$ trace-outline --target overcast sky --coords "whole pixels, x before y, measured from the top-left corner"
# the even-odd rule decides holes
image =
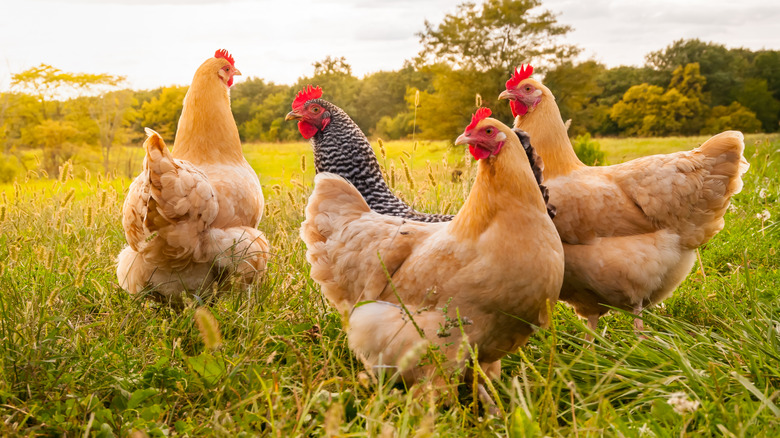
[[[419,51],[417,32],[423,29],[424,19],[437,23],[461,2],[449,0],[277,0],[273,1],[179,0],[0,0],[0,90],[7,89],[10,75],[41,63],[46,63],[70,72],[107,73],[127,76],[130,87],[138,89],[189,83],[196,68],[218,48],[226,48],[234,55],[237,67],[247,76],[261,77],[278,83],[290,83],[313,72],[312,63],[328,55],[345,57],[357,76],[380,70],[395,70]],[[544,0],[542,7],[559,13],[558,21],[574,28],[564,39],[584,49],[584,57],[598,60],[609,66],[643,64],[646,53],[660,49],[679,38],[695,38],[722,43],[729,47],[780,49],[780,2],[772,0]]]

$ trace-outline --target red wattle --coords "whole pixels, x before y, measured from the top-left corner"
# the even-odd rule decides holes
[[[528,112],[528,107],[520,101],[519,101],[514,100],[510,101],[510,107],[514,116],[524,115]]]
[[[307,122],[303,121],[298,121],[298,127],[299,131],[305,139],[309,139],[317,133],[318,129],[313,125]]]
[[[476,160],[484,159],[489,157],[491,153],[486,149],[477,146],[471,145],[469,145],[469,151]]]

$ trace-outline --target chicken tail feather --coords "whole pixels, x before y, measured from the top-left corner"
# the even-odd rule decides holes
[[[749,164],[744,156],[744,137],[742,133],[738,131],[726,131],[708,139],[699,149],[705,155],[715,159],[710,174],[715,177],[727,177],[726,196],[729,197],[740,192],[743,186],[743,182],[741,176],[745,174],[749,168]]]
[[[709,165],[708,174],[702,178],[699,201],[694,209],[691,219],[697,230],[684,234],[688,238],[682,243],[692,247],[697,247],[706,242],[721,230],[725,224],[724,215],[729,205],[731,197],[741,191],[743,186],[742,175],[748,170],[749,165],[743,154],[745,146],[743,134],[738,131],[726,131],[710,138],[698,148],[698,152],[705,156]]]
[[[310,197],[305,211],[306,217],[301,229],[301,236],[308,247],[318,242],[324,242],[335,230],[340,229],[342,225],[371,210],[358,190],[344,178],[332,173],[319,173],[315,178],[315,189]]]

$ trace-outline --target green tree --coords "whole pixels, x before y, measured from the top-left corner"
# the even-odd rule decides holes
[[[702,134],[713,135],[728,130],[737,130],[748,133],[759,132],[762,127],[761,121],[756,118],[756,114],[737,102],[733,102],[728,106],[717,106],[712,109],[701,132]]]
[[[40,103],[41,121],[51,116],[48,112],[46,103],[56,99],[61,101],[67,98],[87,94],[106,86],[111,87],[115,86],[125,78],[104,74],[72,73],[63,71],[47,64],[42,64],[11,76],[11,88],[16,91],[36,97]],[[60,107],[58,104],[56,116],[62,116],[59,112]]]
[[[749,67],[748,53],[741,49],[728,49],[722,44],[703,42],[697,39],[681,40],[674,42],[665,48],[648,54],[646,58],[648,66],[665,73],[672,73],[677,67],[699,62],[701,74],[706,78],[706,83],[703,88],[703,92],[711,95],[712,105],[728,105],[732,99],[732,91],[739,87]]]
[[[440,64],[430,67],[435,72],[432,90],[421,91],[419,100],[420,104],[417,113],[417,130],[421,138],[454,140],[468,124],[472,113],[476,110],[476,94],[483,97],[482,105],[491,107],[496,118],[507,120],[511,120],[511,114],[505,102],[500,103],[495,100],[503,87],[504,73],[497,71],[484,73],[473,70],[452,70],[448,66]],[[406,97],[411,110],[414,110],[414,93]]]
[[[757,53],[754,59],[753,70],[756,77],[765,79],[769,90],[773,95],[774,98],[780,100],[780,51],[772,50],[774,51],[764,50]]]
[[[405,97],[409,88],[421,89],[425,90],[429,86],[432,76],[424,70],[416,70],[408,63],[398,71],[381,71],[366,76],[360,81],[359,88],[354,101],[355,114],[350,114],[357,124],[366,131],[379,135],[383,138],[400,138],[395,135],[405,136],[405,120],[413,119],[413,114],[409,114],[408,107]],[[379,126],[380,120],[384,120],[382,129],[384,133],[389,129],[395,133],[390,137],[386,134],[379,134]],[[411,124],[408,131],[411,133]]]
[[[76,146],[72,140],[79,136],[79,131],[73,122],[47,119],[25,132],[26,141],[34,147],[38,147],[42,149],[44,159],[42,165],[49,175],[56,176],[60,164],[68,160],[75,154]]]
[[[157,132],[167,141],[173,142],[175,136],[178,120],[181,114],[183,106],[183,100],[188,89],[188,86],[174,86],[170,87],[164,87],[159,90],[159,94],[143,104],[140,111],[142,115],[141,120],[142,126],[151,128]]]
[[[570,26],[557,24],[556,17],[551,11],[536,11],[542,0],[487,0],[480,5],[470,2],[459,5],[454,13],[446,15],[441,24],[435,25],[426,20],[424,31],[418,34],[423,47],[418,56],[418,63],[443,62],[454,68],[472,69],[483,72],[493,70],[507,72],[524,62],[552,63],[568,59],[579,51],[574,46],[557,42],[557,38],[563,36],[571,30]]]
[[[753,111],[761,122],[765,132],[775,132],[778,128],[778,118],[780,110],[780,101],[774,98],[768,88],[768,84],[766,79],[756,78],[751,78],[746,80],[744,84],[736,94],[736,100],[743,105]]]
[[[576,64],[570,61],[565,61],[546,73],[543,83],[553,91],[563,120],[573,119],[569,131],[569,135],[579,135],[598,128],[603,122],[603,116],[594,110],[586,111],[586,108],[595,107],[597,98],[602,94],[603,89],[598,82],[598,78],[605,70],[604,66],[594,61],[588,61]]]
[[[691,63],[684,66],[679,66],[673,71],[669,86],[669,90],[677,90],[685,97],[684,114],[679,115],[685,118],[681,122],[680,133],[691,135],[699,132],[704,123],[706,115],[709,111],[705,102],[709,100],[703,91],[706,82],[706,78],[700,74],[700,67],[698,63]]]
[[[115,143],[124,141],[123,131],[131,124],[133,116],[131,110],[133,103],[133,94],[131,90],[124,89],[104,93],[90,100],[88,108],[89,115],[97,127],[98,141],[101,151],[104,173],[108,174],[110,170],[110,152]]]
[[[252,119],[244,123],[239,126],[239,132],[247,139],[261,141],[299,140],[301,136],[297,135],[296,124],[289,122],[285,123],[284,118],[290,107],[294,95],[292,87],[286,90],[272,94],[267,97],[258,105],[254,107],[253,115]]]
[[[250,78],[233,86],[231,93],[231,106],[239,131],[242,141],[277,141],[283,138],[287,139],[294,138],[290,134],[294,133],[294,124],[284,124],[284,117],[289,110],[295,91],[292,87],[285,85],[279,85],[256,78]]]
[[[671,88],[665,92],[661,87],[645,84],[641,84],[631,87],[625,94],[622,100],[615,104],[610,111],[610,116],[627,135],[656,136],[690,134],[690,129],[696,126],[696,120],[701,117],[701,103],[698,99],[686,97],[679,90]]]
[[[679,66],[673,71],[671,80],[669,84],[669,88],[675,88],[687,97],[702,100],[704,96],[703,89],[706,82],[706,78],[700,74],[700,67],[699,63],[691,63],[684,66]]]

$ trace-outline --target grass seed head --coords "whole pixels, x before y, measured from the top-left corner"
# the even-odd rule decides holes
[[[7,213],[7,209],[6,205],[2,205],[1,207],[0,205],[0,223],[3,223],[5,220]]]
[[[107,198],[108,194],[107,190],[105,190],[101,189],[100,192],[99,205],[101,209],[105,207],[107,202]]]
[[[204,345],[209,349],[214,350],[218,348],[222,345],[222,338],[218,323],[212,313],[204,307],[200,307],[195,311],[194,318]]]
[[[51,251],[47,249],[44,249],[45,259],[44,265],[47,270],[51,271],[53,266],[54,258],[54,251]]]
[[[482,105],[482,96],[478,93],[476,93],[475,100],[475,104],[477,108],[480,108]]]
[[[428,170],[428,176],[429,182],[431,186],[436,187],[437,183],[435,178],[433,174],[433,170],[430,161],[426,161]]]
[[[94,223],[93,219],[94,221],[93,209],[92,205],[88,205],[86,209],[85,216],[85,227],[91,227]]]
[[[301,172],[305,174],[306,170],[306,157],[305,155],[301,155],[300,165],[301,171]]]
[[[383,140],[380,138],[376,141],[378,141],[378,144],[380,151],[381,156],[383,160],[386,159],[386,151],[385,149]]]
[[[66,256],[67,257],[62,258],[59,264],[57,271],[60,275],[67,273],[70,266],[70,257]]]
[[[67,207],[68,205],[73,199],[75,195],[75,189],[71,188],[69,191],[61,202],[61,207]]]
[[[410,190],[414,190],[414,182],[411,173],[411,171],[406,161],[405,161],[402,156],[401,160],[404,167],[404,172],[408,183],[410,188]]]
[[[336,401],[331,405],[326,412],[324,424],[325,428],[325,432],[327,436],[340,436],[340,427],[344,419],[344,410],[343,406],[340,402]]]
[[[71,169],[71,162],[67,160],[64,164],[59,167],[59,172],[58,181],[61,183],[65,183],[68,179],[72,178],[72,175],[70,175]]]

